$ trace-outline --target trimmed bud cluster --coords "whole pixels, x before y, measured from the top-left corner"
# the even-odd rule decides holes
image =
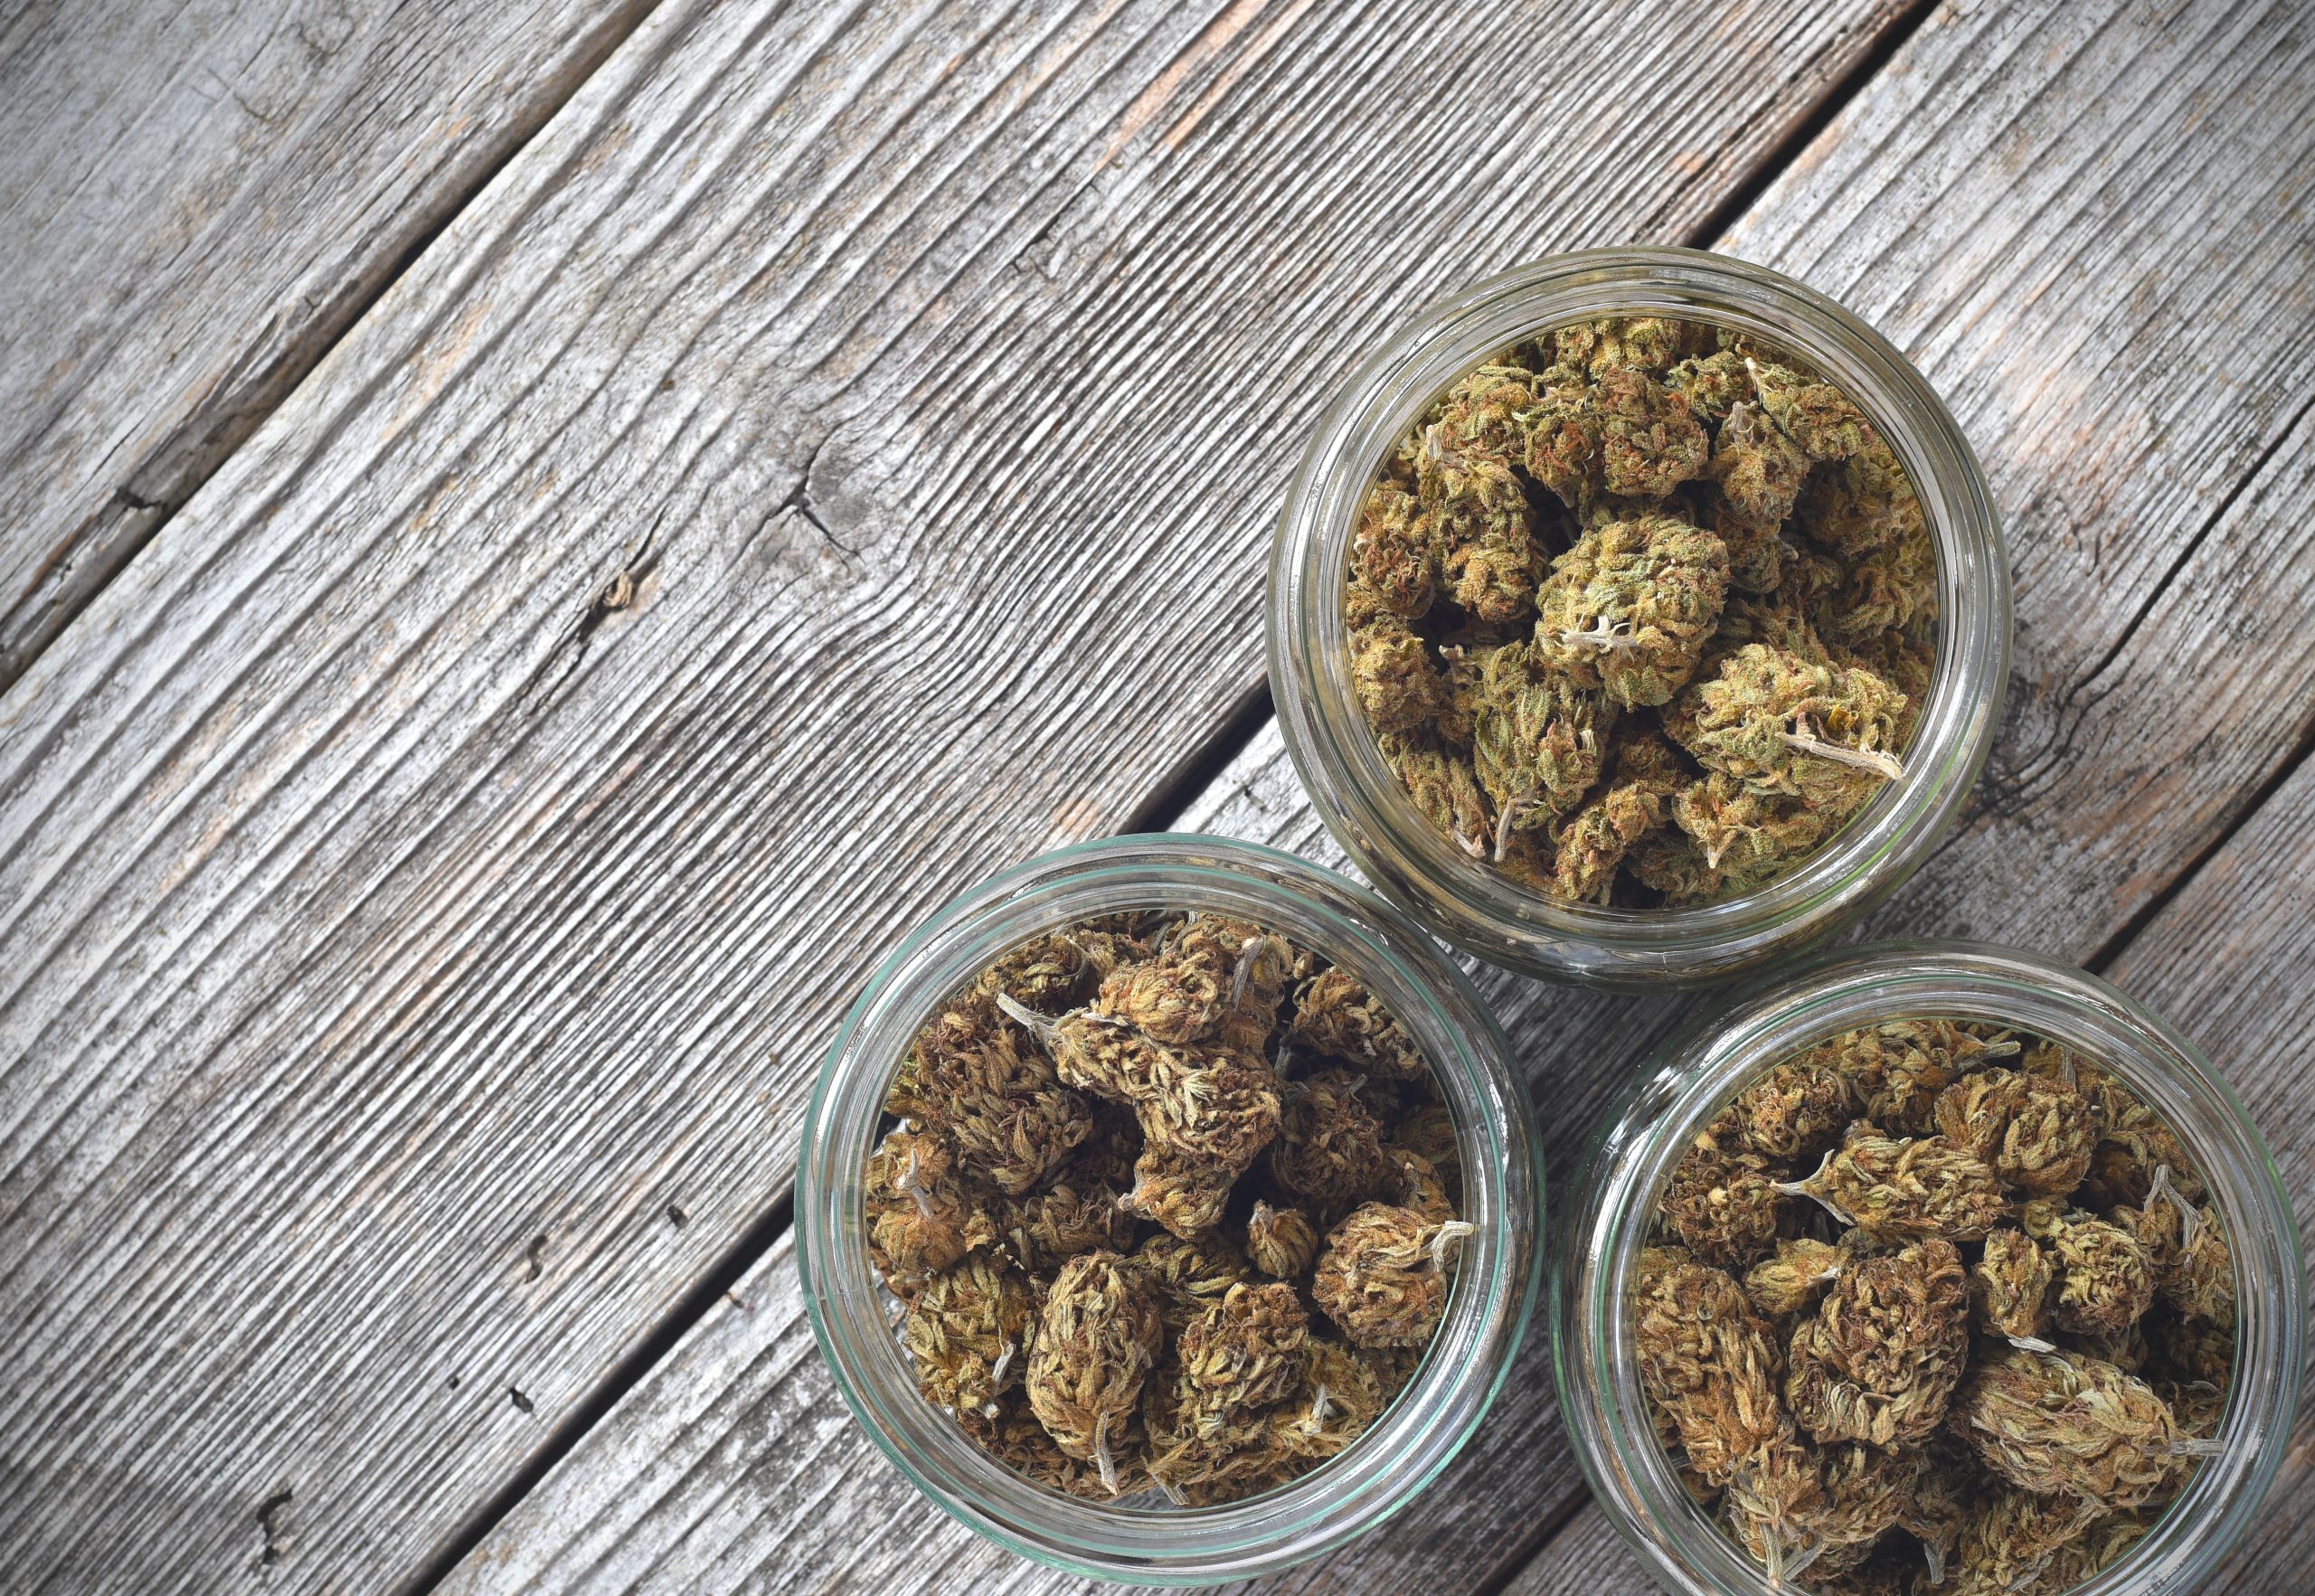
[[[1633,1287],[1634,1355],[1655,1428],[1689,1494],[1778,1582],[1816,1592],[2058,1592],[2087,1579],[2132,1548],[2216,1446],[2234,1365],[2235,1275],[2222,1218],[2178,1137],[2118,1078],[2056,1045],[1981,1024],[1923,1016],[1837,1034],[1772,1066],[1735,1095],[1686,1151],[1663,1187]]]
[[[902,1308],[896,1331],[921,1392],[991,1455],[1050,1488],[1102,1500],[1155,1489],[1183,1506],[1227,1502],[1284,1484],[1350,1447],[1412,1378],[1445,1309],[1468,1225],[1459,1215],[1462,1173],[1452,1121],[1416,1041],[1359,979],[1258,925],[1221,916],[1151,912],[1108,916],[1021,944],[966,984],[921,1031],[898,1069],[884,1104],[895,1123],[867,1158],[864,1185],[869,1255]],[[1465,575],[1488,559],[1487,484],[1466,480],[1455,492],[1474,520]],[[1501,420],[1479,402],[1458,422],[1480,435]]]
[[[1734,330],[1656,316],[1574,323],[1514,346],[1462,377],[1414,423],[1368,492],[1354,536],[1346,601],[1352,683],[1382,757],[1427,821],[1462,852],[1545,896],[1636,907],[1696,902],[1753,889],[1787,872],[1897,779],[1934,663],[1935,558],[1924,515],[1895,454],[1857,407],[1790,354]]]

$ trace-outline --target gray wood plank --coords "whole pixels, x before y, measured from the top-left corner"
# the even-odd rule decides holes
[[[2236,1087],[2269,1143],[2291,1193],[2302,1234],[2315,1234],[2315,1097],[2308,1089],[2315,1066],[2315,763],[2302,763],[2120,952],[2108,971],[2112,979],[2191,1034]],[[2282,1596],[2304,1589],[2306,1571],[2315,1564],[2315,1412],[2303,1409],[2263,1511],[2245,1537],[2203,1590],[2206,1596]],[[1637,1588],[1648,1578],[1597,1507],[1588,1502],[1508,1587],[1504,1596],[1583,1596],[1599,1590]]]
[[[1261,571],[1271,508],[1333,373],[1436,287],[1566,245],[1689,232],[1894,14],[1760,0],[1701,43],[1594,4],[1443,13],[1427,5],[709,4],[660,7],[0,701],[0,1302],[15,1375],[0,1393],[0,1555],[33,1581],[85,1589],[393,1586],[414,1576],[789,1184],[801,1090],[844,1003],[900,929],[1001,864],[1120,825],[1255,686]]]
[[[419,245],[541,124],[647,9],[648,0],[434,1],[418,8],[370,0],[70,5],[41,0],[0,24],[0,685],[4,687],[299,380]]]
[[[2088,958],[2197,857],[2304,733],[2315,667],[2299,625],[2315,559],[2295,514],[2315,465],[2304,375],[2261,349],[2303,350],[2315,331],[2293,284],[2311,248],[2306,215],[2289,203],[2306,149],[2275,138],[2300,104],[2308,38],[2278,12],[2202,6],[2159,22],[2129,10],[2042,7],[1940,13],[1738,226],[1732,246],[1865,307],[1920,358],[1985,455],[2018,547],[2022,625],[2018,704],[1988,803],[1880,927],[1963,930]],[[669,1491],[667,1517],[592,1516],[666,1450],[684,1457],[758,1421],[745,1397],[664,1430],[618,1411],[511,1516],[454,1583],[461,1590],[594,1588],[589,1549],[625,1535],[621,1580],[682,1589],[709,1567],[763,1570],[810,1517],[872,1523],[1010,1591],[1073,1585],[989,1555],[933,1516],[859,1438],[829,1440],[805,1475],[751,1468],[745,1448]],[[1405,1516],[1349,1552],[1279,1583],[1312,1590],[1476,1582],[1516,1566],[1583,1500],[1549,1399],[1547,1355],[1535,1344],[1465,1460]],[[1495,975],[1487,986],[1554,1102],[1549,1154],[1563,1170],[1616,1078],[1711,998],[1679,1001],[1566,993]],[[1339,861],[1268,729],[1191,812],[1189,823]],[[691,1491],[740,1502],[748,1552],[728,1565],[723,1540],[694,1544],[683,1525]],[[715,1357],[685,1347],[651,1381],[710,1392],[724,1379]],[[2037,714],[2065,722],[2065,760],[2018,744]],[[2149,392],[2186,360],[2206,385],[2196,397]],[[2012,346],[2022,339],[2061,365],[2099,375],[2059,382]],[[1949,278],[1950,227],[1968,223],[1970,261]],[[2244,352],[2241,370],[2189,358],[2212,347]],[[2119,430],[2138,440],[2134,451],[2083,446]],[[2095,500],[2100,521],[2078,525],[2065,505]],[[1946,336],[1949,316],[1983,327],[1972,341]],[[2098,541],[2107,522],[2131,530],[2126,548]],[[902,1575],[873,1560],[863,1584]],[[2147,291],[2176,279],[2193,292]]]

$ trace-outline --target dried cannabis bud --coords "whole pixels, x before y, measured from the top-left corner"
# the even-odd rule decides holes
[[[2147,1501],[2165,1486],[2181,1457],[2192,1455],[2201,1444],[2181,1436],[2168,1407],[2147,1385],[2108,1364],[2061,1350],[2043,1354],[2010,1346],[1994,1351],[1972,1365],[1954,1398],[1952,1425],[1989,1469],[2020,1488],[2044,1496],[2065,1495],[2108,1510],[2132,1508]]]
[[[1029,1333],[1040,1308],[1035,1289],[1027,1279],[1006,1266],[974,1255],[955,1268],[932,1278],[912,1301],[902,1327],[902,1341],[912,1359],[919,1387],[930,1400],[955,1412],[997,1417],[997,1396],[1023,1379]]]
[[[1885,1243],[1938,1237],[1958,1242],[1982,1240],[2007,1211],[1992,1173],[1980,1159],[1942,1138],[1892,1138],[1877,1135],[1867,1122],[1853,1125],[1841,1147],[1828,1155],[1818,1173],[1805,1180],[1777,1185],[1776,1191],[1814,1197],[1844,1223],[1851,1223]]]
[[[2099,1133],[2090,1102],[2061,1081],[1994,1067],[1948,1086],[1936,1100],[1932,1116],[1941,1134],[1988,1163],[2005,1184],[2037,1195],[2070,1192],[2085,1176]]]
[[[1309,1218],[1299,1208],[1277,1208],[1258,1200],[1247,1225],[1249,1260],[1262,1272],[1280,1280],[1298,1280],[1310,1272],[1318,1249],[1318,1235]]]
[[[895,1130],[887,1136],[868,1161],[865,1180],[869,1255],[894,1293],[910,1297],[931,1277],[955,1266],[988,1226],[981,1197],[958,1172],[953,1152],[937,1134]]]
[[[1717,536],[1667,515],[1612,522],[1586,533],[1570,552],[1557,558],[1537,600],[1539,614],[1534,646],[1538,659],[1582,689],[1603,689],[1611,700],[1626,707],[1659,705],[1668,703],[1694,673],[1726,594],[1727,549]]]
[[[1815,1306],[1825,1289],[1838,1278],[1849,1260],[1838,1246],[1810,1239],[1800,1238],[1778,1242],[1775,1255],[1753,1266],[1743,1280],[1745,1291],[1754,1308],[1765,1318],[1781,1319],[1807,1311]]]
[[[1852,1440],[1884,1448],[1920,1443],[1938,1428],[1968,1356],[1968,1277],[1956,1247],[1942,1239],[1931,1239],[1890,1253],[1863,1258],[1841,1274],[1817,1311],[1793,1332],[1784,1393],[1797,1421],[1822,1444]]]
[[[2035,1240],[2021,1232],[2004,1229],[1992,1232],[1986,1238],[1981,1258],[1970,1270],[1972,1306],[1977,1326],[1988,1335],[1998,1336],[2032,1350],[2050,1350],[2043,1333],[2048,1327],[2046,1301],[2056,1275],[2054,1262]]]
[[[2058,1287],[2051,1304],[2053,1318],[2062,1329],[2087,1336],[2112,1336],[2122,1334],[2142,1316],[2154,1299],[2154,1269],[2134,1231],[2078,1213],[2059,1219],[2047,1238],[2058,1272]]]
[[[1773,1250],[1785,1219],[1775,1166],[1753,1153],[1723,1151],[1705,1138],[1677,1165],[1668,1184],[1660,1212],[1673,1232],[1702,1261],[1733,1269],[1745,1268]]]
[[[946,1132],[962,1165],[1007,1195],[1018,1195],[1036,1185],[1092,1130],[1092,1107],[1082,1095],[1062,1086],[1051,1063],[1026,1036],[997,1018],[990,1004],[968,1025],[937,1025],[920,1037],[909,1071],[921,1107],[919,1116]],[[1049,959],[1021,969],[1011,978],[1035,996],[1067,989],[1083,966],[1082,953],[1072,959],[1069,981],[1054,985],[1062,963]],[[953,1022],[969,1011],[955,1010],[943,1019]]]
[[[1820,1156],[1838,1142],[1854,1116],[1855,1103],[1848,1079],[1838,1070],[1807,1056],[1776,1066],[1738,1095],[1733,1105],[1735,1130],[1745,1147],[1766,1157],[1788,1161]]]
[[[1064,1453],[1094,1462],[1104,1485],[1115,1488],[1116,1473],[1111,1437],[1123,1435],[1126,1421],[1135,1410],[1144,1381],[1162,1343],[1162,1326],[1156,1301],[1145,1279],[1115,1252],[1083,1253],[1064,1264],[1049,1289],[1037,1325],[1025,1379],[1031,1408]]]
[[[1337,1215],[1388,1189],[1394,1181],[1393,1167],[1381,1147],[1381,1125],[1360,1100],[1364,1078],[1347,1072],[1325,1070],[1287,1084],[1280,1135],[1271,1151],[1270,1170],[1277,1184],[1323,1216]]]
[[[1286,1038],[1298,1052],[1305,1050],[1335,1058],[1365,1074],[1394,1080],[1420,1079],[1428,1069],[1412,1037],[1379,1001],[1351,974],[1337,967],[1328,968],[1303,982],[1295,994],[1294,1018]]]
[[[1768,1326],[1753,1314],[1742,1289],[1723,1270],[1665,1257],[1652,1271],[1644,1263],[1635,1318],[1635,1348],[1639,1375],[1648,1393],[1669,1414],[1690,1466],[1710,1484],[1725,1485],[1744,1458],[1789,1430],[1791,1422],[1777,1403],[1776,1383],[1782,1363]]]
[[[1438,1220],[1394,1204],[1370,1202],[1356,1209],[1328,1235],[1312,1284],[1313,1298],[1352,1343],[1364,1346],[1417,1346],[1428,1342],[1443,1314],[1458,1246],[1476,1227],[1459,1220]]]

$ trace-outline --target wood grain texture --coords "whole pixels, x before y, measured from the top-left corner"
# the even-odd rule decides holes
[[[447,0],[413,10],[378,0],[191,0],[190,4],[66,5],[41,0],[0,24],[0,686],[4,686],[291,389],[407,259],[568,96],[647,9],[649,0],[529,0],[517,5]]]
[[[2315,334],[2307,302],[2308,219],[2301,201],[2304,33],[2282,12],[2002,7],[1939,14],[1738,227],[1733,246],[1861,307],[1915,354],[1987,458],[2017,551],[2022,632],[2014,710],[1987,799],[1922,881],[1883,917],[1882,928],[1969,932],[2088,959],[2206,850],[2304,735],[2315,666],[2301,626],[2315,550],[2295,514],[2315,465],[2305,374],[2291,361]],[[1479,1582],[1517,1567],[1583,1500],[1550,1402],[1547,1356],[1537,1342],[1457,1470],[1375,1537],[1280,1583],[1315,1590]],[[484,1546],[520,1580],[470,1564],[460,1589],[586,1586],[587,1548],[625,1535],[628,1576],[672,1590],[701,1577],[723,1543],[690,1544],[679,1504],[664,1517],[593,1516],[666,1450],[695,1457],[758,1418],[745,1399],[724,1410],[696,1407],[680,1432],[617,1412]],[[894,1526],[914,1565],[949,1560],[1011,1591],[1073,1585],[1013,1563],[1001,1578],[963,1532],[908,1510],[912,1491],[856,1434],[815,1451],[809,1474],[749,1473],[744,1448],[673,1490],[747,1500],[752,1545],[780,1546],[824,1517]],[[1642,999],[1554,991],[1493,974],[1485,982],[1553,1103],[1546,1157],[1563,1173],[1616,1080],[1709,999]],[[1190,823],[1341,861],[1307,805],[1271,729],[1191,811]],[[714,1358],[685,1348],[663,1372],[673,1384],[712,1392],[725,1378]],[[1955,267],[1952,227],[1967,221],[1967,260]],[[2182,362],[2198,375],[2194,397],[2170,381]],[[795,1587],[810,1589],[822,1565],[807,1560]]]
[[[653,14],[5,695],[0,717],[0,1300],[14,1375],[0,1393],[0,1555],[38,1586],[317,1589],[409,1581],[789,1184],[801,1092],[840,1008],[897,931],[997,865],[1118,825],[1256,684],[1261,569],[1271,509],[1333,373],[1438,286],[1570,244],[1685,234],[1800,118],[1891,13],[1761,3],[1700,42],[1592,4],[1442,11],[1424,5],[684,4]]]
[[[2268,1142],[2291,1196],[2302,1236],[2315,1234],[2315,987],[2306,975],[2315,959],[2315,763],[2301,763],[2142,930],[2122,947],[2108,971],[2111,978],[2189,1034],[2235,1086]],[[2306,1571],[2315,1564],[2315,1413],[2304,1406],[2264,1507],[2242,1542],[2201,1591],[2210,1596],[2283,1596],[2304,1589]],[[1505,1596],[1585,1596],[1600,1591],[1641,1588],[1648,1578],[1596,1506],[1587,1503],[1506,1590]]]

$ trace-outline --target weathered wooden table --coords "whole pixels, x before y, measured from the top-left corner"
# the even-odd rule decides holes
[[[0,1585],[21,1591],[1055,1589],[1067,1583],[979,1543],[919,1500],[851,1425],[802,1323],[787,1222],[799,1107],[837,1013],[887,945],[963,884],[1049,845],[1131,827],[1203,826],[1335,858],[1280,757],[1261,675],[1258,610],[1271,518],[1319,402],[1384,328],[1447,286],[1564,247],[1640,239],[1713,244],[1803,278],[1881,326],[1943,392],[1983,457],[2013,540],[2020,622],[2007,725],[1970,818],[1873,929],[1999,938],[2084,961],[2173,1015],[2231,1072],[2315,1219],[2315,18],[2296,1],[1664,5],[1306,0],[269,0],[158,7],[33,0],[0,27]],[[1571,1469],[1538,1334],[1470,1452],[1403,1516],[1282,1586],[1595,1591],[1639,1581]],[[1563,1163],[1609,1084],[1703,999],[1606,998],[1496,977],[1487,984],[1533,1070]],[[2315,1556],[2315,1415],[2220,1589],[2297,1591]]]

